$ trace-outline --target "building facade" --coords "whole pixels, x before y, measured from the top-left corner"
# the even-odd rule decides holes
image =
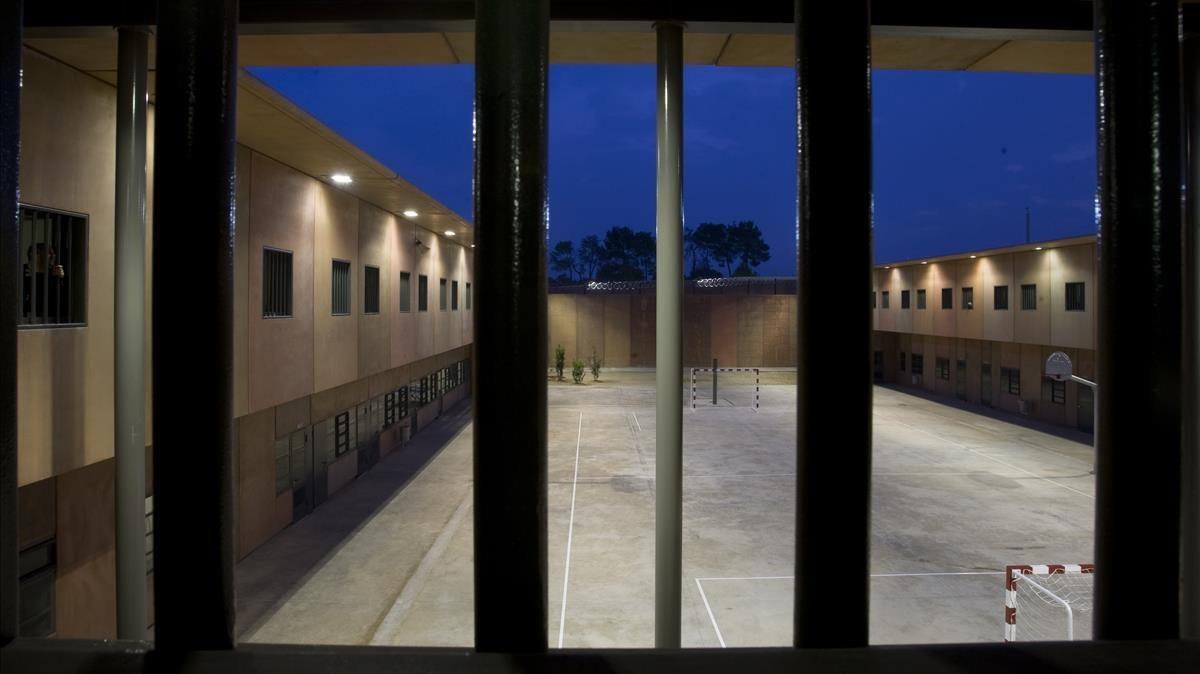
[[[239,78],[234,345],[236,542],[238,559],[332,495],[469,392],[472,322],[472,261],[470,226],[244,72]],[[23,633],[92,638],[115,638],[114,405],[114,338],[116,90],[108,81],[27,47],[23,65],[20,185],[24,283],[18,340],[19,487],[22,623]],[[150,407],[151,289],[146,290],[146,456],[149,465],[153,418]],[[148,185],[153,186],[153,110],[150,106]],[[358,179],[345,187],[330,180],[338,170]],[[153,532],[147,527],[148,570],[153,568]],[[147,223],[146,267],[149,287],[151,224]],[[147,465],[147,523],[154,502]],[[150,189],[146,213],[153,213]]]
[[[1044,376],[1045,360],[1055,351],[1065,352],[1072,360],[1075,374],[1094,381],[1096,338],[1096,238],[1079,237],[957,255],[915,260],[877,266],[873,273],[874,379],[1029,416],[1090,432],[1093,425],[1093,394],[1089,387],[1071,382],[1054,382]]]

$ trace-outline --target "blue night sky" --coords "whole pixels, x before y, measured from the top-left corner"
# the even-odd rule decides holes
[[[876,261],[884,262],[1023,242],[1026,206],[1031,209],[1034,241],[1093,233],[1095,188],[1094,83],[1091,76],[932,72],[877,71],[874,77],[874,164]],[[795,170],[793,72],[783,68],[688,67],[685,72],[685,224],[754,220],[764,232],[773,257],[756,271],[763,275],[794,275]],[[335,130],[470,221],[471,217],[473,68],[469,66],[258,69],[253,72]],[[619,225],[654,231],[654,66],[553,66],[550,84],[550,241],[573,240]]]

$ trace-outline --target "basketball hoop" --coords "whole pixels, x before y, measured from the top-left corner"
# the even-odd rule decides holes
[[[1053,352],[1046,361],[1045,376],[1055,381],[1065,381],[1071,379],[1073,372],[1072,363],[1069,357],[1065,352]]]

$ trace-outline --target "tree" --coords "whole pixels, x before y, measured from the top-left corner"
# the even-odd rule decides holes
[[[636,232],[629,227],[617,226],[609,229],[605,234],[602,250],[602,258],[598,278],[607,281],[637,281],[653,277],[655,258],[655,239],[649,232]]]
[[[588,235],[582,239],[577,259],[582,280],[592,280],[596,279],[601,265],[604,260],[604,252],[597,235]]]
[[[550,256],[550,263],[551,269],[559,273],[559,282],[573,282],[579,270],[573,245],[569,239],[557,243],[552,250]]]
[[[770,248],[763,239],[762,232],[753,221],[739,221],[727,227],[727,242],[731,258],[741,261],[737,268],[732,274],[736,276],[752,276],[756,274],[752,269],[770,259]]]
[[[696,228],[693,238],[695,244],[701,251],[700,256],[703,261],[703,267],[710,268],[715,263],[725,268],[725,275],[731,275],[735,257],[730,246],[728,229],[724,224],[716,223],[702,223]]]

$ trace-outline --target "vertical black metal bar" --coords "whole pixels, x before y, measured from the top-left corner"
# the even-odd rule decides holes
[[[1183,364],[1183,394],[1181,477],[1181,582],[1180,637],[1186,639],[1200,639],[1200,34],[1195,33],[1196,25],[1185,25],[1183,55],[1184,71],[1183,86],[1187,157],[1186,194],[1186,215],[1184,229],[1184,256],[1182,289],[1184,301]]]
[[[1174,0],[1096,0],[1095,20],[1100,257],[1098,287],[1098,383],[1100,388],[1097,447],[1096,555],[1094,635],[1100,639],[1177,639],[1179,628],[1181,321],[1181,168],[1180,25],[1179,4]],[[1134,585],[1128,583],[1127,570],[1150,562],[1157,569]]]
[[[544,374],[548,333],[546,302],[548,0],[476,1],[475,175],[474,206],[476,231],[475,278],[481,279],[474,323],[475,374],[478,390],[474,397],[475,645],[479,651],[542,651],[547,647],[547,550],[546,527],[547,461],[547,388]]]
[[[232,478],[232,348],[235,149],[235,104],[237,0],[160,0],[158,7],[153,268],[153,377],[155,516],[155,627],[159,650],[231,649],[234,639]]]
[[[23,20],[23,1],[0,2],[0,299],[0,381],[0,647],[17,636],[19,624],[17,523],[17,322],[23,259],[20,250],[18,196],[20,91]]]
[[[795,7],[798,188],[797,234],[798,361],[797,370],[797,473],[794,644],[798,647],[865,647],[868,637],[868,584],[872,402],[869,293],[871,289],[871,196],[870,25],[868,0],[797,0]],[[847,294],[822,291],[823,279],[846,275],[847,262],[851,271]]]

